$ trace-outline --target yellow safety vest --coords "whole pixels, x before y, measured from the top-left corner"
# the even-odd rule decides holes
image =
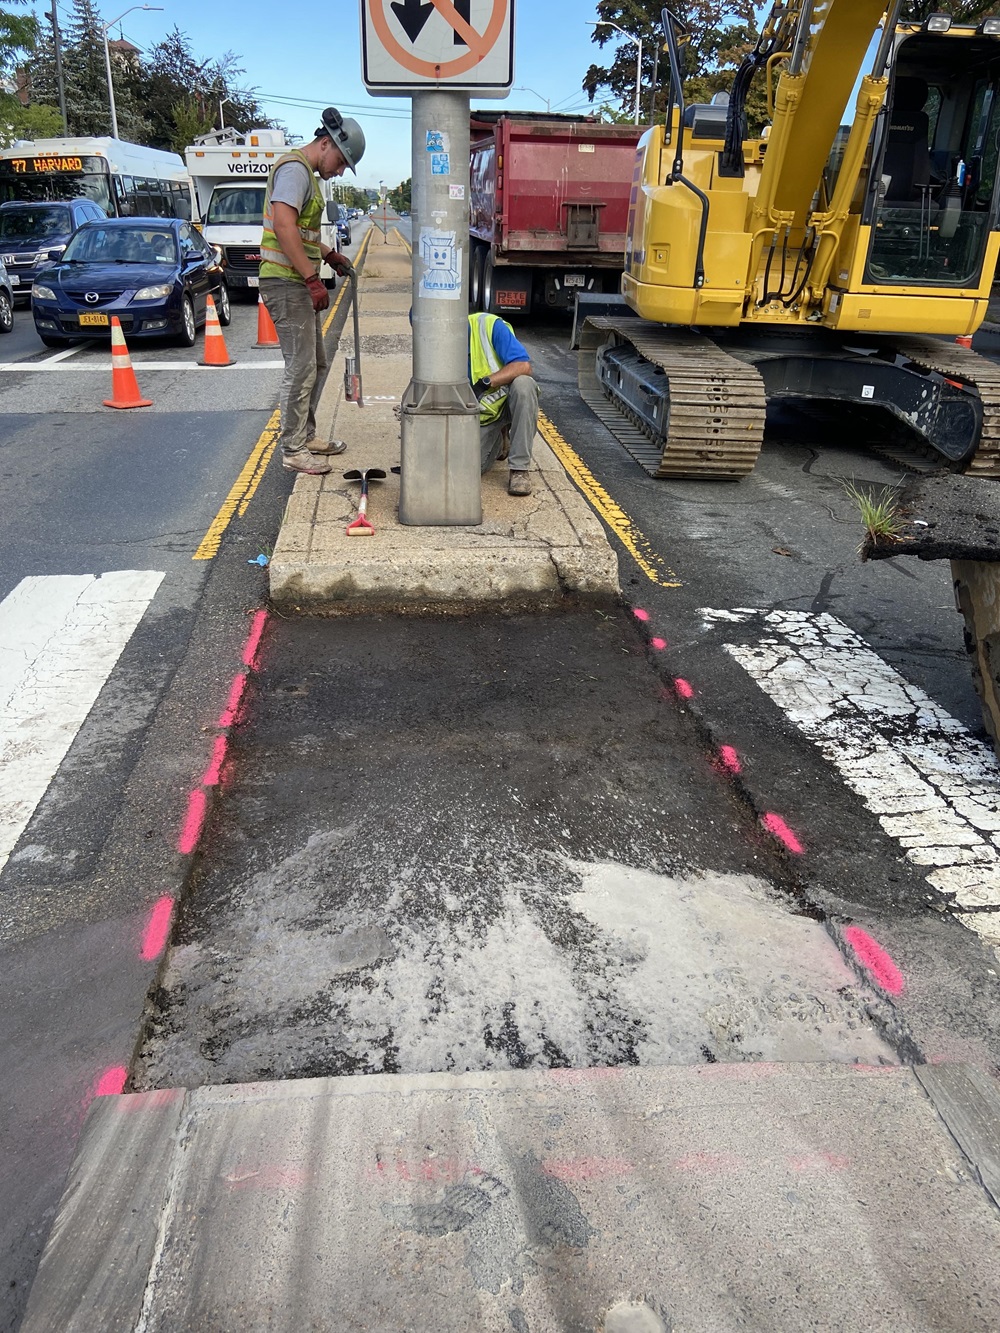
[[[271,172],[265,194],[259,274],[260,278],[275,277],[304,283],[304,280],[282,251],[274,229],[271,193],[276,171],[287,162],[298,161],[306,167],[313,183],[313,193],[299,213],[298,228],[306,254],[316,264],[318,272],[321,261],[321,226],[324,203],[318,180],[307,160],[300,151],[292,150],[277,161]]]
[[[503,364],[497,355],[492,343],[492,331],[500,317],[494,314],[473,313],[469,315],[471,383],[475,384],[479,380],[500,370]],[[486,393],[479,403],[481,425],[487,425],[498,419],[502,414],[510,386],[504,386]]]

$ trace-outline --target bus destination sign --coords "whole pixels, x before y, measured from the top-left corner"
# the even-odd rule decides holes
[[[29,158],[16,158],[8,159],[10,167],[14,174],[18,174],[54,172],[80,172],[83,168],[83,159],[78,156],[40,156]]]

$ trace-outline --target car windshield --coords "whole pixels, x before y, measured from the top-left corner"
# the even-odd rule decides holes
[[[103,263],[116,262],[154,264],[177,264],[176,242],[172,232],[152,227],[107,227],[89,224],[77,232],[68,245],[63,257],[66,261]]]
[[[61,206],[39,206],[0,210],[0,240],[7,241],[25,240],[38,241],[70,232],[72,228],[69,209]]]
[[[217,186],[213,191],[205,221],[205,225],[242,224],[249,226],[260,226],[263,218],[264,189],[250,186]]]

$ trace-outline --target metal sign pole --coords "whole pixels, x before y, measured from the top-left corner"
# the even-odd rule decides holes
[[[470,100],[467,93],[431,90],[412,95],[412,209],[414,221],[412,278],[413,372],[402,403],[400,522],[409,525],[479,525],[482,521],[478,404],[468,379],[469,187]]]

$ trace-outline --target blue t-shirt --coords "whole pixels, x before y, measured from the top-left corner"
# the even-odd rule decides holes
[[[516,361],[530,361],[530,355],[516,337],[511,326],[501,318],[497,318],[492,330],[491,341],[498,358],[504,366]],[[471,382],[471,357],[468,364],[468,375]]]

